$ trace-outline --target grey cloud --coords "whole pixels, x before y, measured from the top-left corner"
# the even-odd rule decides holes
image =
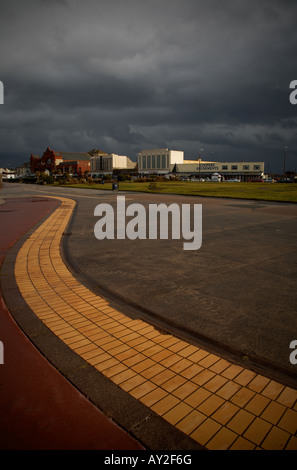
[[[297,6],[292,0],[264,0],[260,2],[239,0],[157,0],[139,1],[133,0],[109,1],[81,0],[45,2],[30,0],[25,2],[2,0],[0,23],[0,78],[5,84],[5,106],[0,107],[1,163],[9,159],[23,163],[31,153],[38,153],[49,145],[60,150],[84,151],[96,147],[134,157],[144,147],[165,145],[185,150],[187,158],[192,158],[202,146],[215,158],[265,159],[278,167],[278,157],[284,144],[288,144],[288,157],[296,167],[297,146],[296,137],[296,108],[289,103],[289,82],[297,77],[294,59],[297,42],[295,22]]]

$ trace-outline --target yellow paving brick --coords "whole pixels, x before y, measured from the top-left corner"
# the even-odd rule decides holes
[[[289,439],[289,440],[286,446],[286,450],[297,450],[297,437],[293,436],[292,435]]]
[[[192,365],[192,362],[186,359],[182,359],[170,366],[170,369],[176,373],[180,373],[184,370],[188,368],[188,367]],[[176,357],[180,357],[178,356],[176,355]]]
[[[285,406],[279,403],[273,401],[273,402],[269,403],[268,405],[262,413],[260,417],[268,421],[273,424],[277,424],[281,417],[284,413],[286,409],[286,407]]]
[[[225,400],[228,400],[236,393],[241,389],[241,386],[231,381],[229,381],[222,386],[216,393],[216,394],[220,396],[218,397],[225,398]]]
[[[207,419],[205,415],[198,411],[194,409],[193,411],[189,413],[189,414],[176,424],[176,427],[187,435],[191,434],[201,423]]]
[[[247,369],[243,369],[234,379],[234,382],[239,384],[245,386],[248,384],[255,378],[256,374],[256,373]]]
[[[291,409],[286,409],[286,410],[282,416],[282,417],[278,423],[278,426],[282,429],[289,432],[294,435],[295,433],[296,435],[297,427],[297,412]]]
[[[167,358],[161,360],[160,363],[161,364],[165,367],[168,368],[172,366],[178,362],[180,361],[180,357],[178,355],[174,354],[170,354],[170,356],[166,357]]]
[[[191,379],[196,376],[201,372],[203,371],[203,369],[200,365],[196,364],[193,364],[188,367],[180,372],[180,375],[188,379]]]
[[[164,349],[159,352],[151,356],[151,359],[158,362],[163,360],[167,358],[172,355],[171,351]]]
[[[168,396],[168,393],[164,390],[158,387],[141,398],[140,397],[140,401],[149,407],[150,407],[161,400],[162,399],[166,396]]]
[[[227,379],[219,375],[215,375],[214,377],[204,384],[204,388],[214,393],[218,391],[222,386],[226,384],[227,380]]]
[[[179,355],[183,357],[187,357],[197,352],[197,347],[191,345],[187,346],[179,351]]]
[[[141,349],[141,350],[146,356],[150,358],[155,354],[163,350],[161,346],[157,345],[153,345],[155,346],[152,346],[147,349]],[[138,349],[137,345],[135,348],[136,349]]]
[[[208,368],[213,365],[217,362],[218,362],[219,358],[219,357],[213,354],[210,354],[204,358],[200,361],[199,360],[199,365],[203,367]]]
[[[230,447],[229,451],[230,450],[251,450],[255,449],[255,444],[254,444],[246,439],[242,438],[244,437],[239,436]]]
[[[140,362],[142,362],[145,358],[145,356],[141,354],[136,354],[122,361],[123,363],[129,367],[131,367],[135,365]]]
[[[157,386],[151,382],[150,381],[146,381],[132,390],[130,393],[132,396],[138,399],[139,399],[148,393],[157,388]]]
[[[177,424],[180,421],[192,411],[193,411],[193,408],[186,404],[182,402],[176,405],[176,406],[166,413],[163,416],[164,419],[173,425]]]
[[[80,355],[88,352],[93,351],[91,352],[97,351],[98,348],[92,343],[89,344],[76,349],[76,353]]]
[[[290,407],[293,406],[297,399],[297,390],[295,390],[289,387],[285,387],[284,389],[278,397],[276,401]]]
[[[255,419],[247,429],[243,435],[243,437],[244,437],[252,442],[257,445],[261,445],[261,443],[267,435],[270,430],[272,427],[272,425],[265,421],[260,418],[256,417]]]
[[[118,363],[104,370],[104,375],[109,378],[111,378],[114,376],[127,370],[127,368],[124,364]]]
[[[240,435],[243,433],[252,422],[255,418],[256,417],[252,414],[242,409],[240,409],[232,419],[228,422],[227,427],[235,432]]]
[[[212,365],[209,368],[209,369],[217,374],[219,374],[225,370],[230,366],[230,363],[224,359],[219,359],[219,361],[217,361]]]
[[[202,349],[197,349],[199,350],[195,352],[187,358],[191,361],[197,363],[204,358],[209,355],[209,352],[206,351]]]
[[[267,386],[270,381],[271,380],[261,375],[258,375],[246,386],[250,389],[258,393],[259,393]]]
[[[245,410],[249,411],[254,414],[258,416],[260,415],[270,402],[271,401],[267,398],[259,394],[257,394],[245,405]]]
[[[172,394],[180,399],[184,399],[196,390],[197,390],[197,385],[189,381],[186,381],[186,382],[173,391]]]
[[[221,373],[222,376],[228,379],[232,380],[237,376],[238,376],[241,371],[242,373],[243,368],[241,366],[234,364],[231,365]]]
[[[162,388],[169,392],[172,392],[180,386],[184,384],[186,381],[186,379],[180,376],[176,375],[164,383],[162,384]]]
[[[255,392],[252,391],[244,387],[241,387],[231,398],[230,396],[230,401],[235,404],[241,407],[243,407],[251,400],[254,395],[255,397]],[[220,394],[220,391],[217,393]]]
[[[209,440],[217,433],[222,426],[218,423],[210,418],[207,418],[194,432],[190,434],[190,437],[195,440],[202,445],[206,445]]]
[[[146,379],[139,375],[136,375],[121,383],[121,388],[126,391],[128,392],[133,389],[137,387],[139,385],[145,382]]]
[[[100,363],[105,361],[111,358],[112,357],[108,354],[104,352],[100,352],[100,349],[98,353],[98,354],[90,358],[88,361],[90,364],[95,366]]]
[[[153,361],[150,359],[146,358],[146,359],[137,364],[132,366],[132,367],[134,371],[141,374],[142,373],[146,370],[155,365],[154,361]]]
[[[220,423],[220,424],[225,425],[229,422],[234,415],[240,410],[240,408],[233,404],[229,402],[224,402],[222,406],[221,406],[213,413],[212,418]]]
[[[179,399],[178,399],[172,395],[168,395],[162,399],[151,407],[153,411],[162,416],[163,415],[179,403]]]
[[[192,381],[201,387],[203,385],[211,379],[216,375],[215,373],[207,369],[200,371],[194,378],[193,376]]]
[[[152,377],[151,376],[151,381],[155,383],[155,384],[159,386],[166,382],[170,379],[176,376],[175,375],[171,370],[165,369],[158,374]]]
[[[165,371],[166,369],[162,366],[160,364],[152,363],[155,364],[150,367],[146,368],[146,369],[141,371],[141,374],[148,379],[151,379],[155,377],[159,377],[159,375],[160,373]],[[146,360],[149,361],[149,359]],[[153,382],[156,383],[156,381]],[[135,371],[135,366],[134,369]]]
[[[275,427],[271,429],[261,445],[261,447],[265,450],[283,450],[289,440],[290,436],[290,434],[277,427]]]
[[[225,400],[213,394],[208,398],[201,404],[197,407],[198,410],[204,414],[208,416],[209,416],[213,413],[220,407],[221,407]]]
[[[167,348],[177,343],[178,343],[179,340],[175,337],[174,336],[170,336],[168,337],[162,342],[162,346],[166,348]]]
[[[119,363],[118,362],[116,359],[112,358],[105,360],[95,364],[94,367],[101,372],[104,372],[105,369],[108,369],[113,366]]]
[[[110,349],[109,352],[111,355],[117,357],[117,355],[121,353],[129,350],[130,349],[128,345],[124,344],[120,344],[120,345]]]
[[[208,443],[206,447],[210,450],[228,450],[237,438],[237,434],[228,429],[222,427]]]
[[[186,343],[183,342],[179,340],[180,341],[178,341],[167,348],[173,352],[177,353],[182,350],[187,346]]]
[[[186,402],[186,403],[195,408],[210,396],[211,396],[211,392],[208,391],[202,388],[198,388],[198,390],[197,390],[183,400]]]

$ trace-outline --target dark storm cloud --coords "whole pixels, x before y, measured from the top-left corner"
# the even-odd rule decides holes
[[[22,163],[32,153],[41,153],[48,146],[61,150],[86,151],[94,147],[134,157],[143,148],[162,146],[184,150],[186,158],[195,158],[202,147],[205,159],[222,160],[232,159],[265,160],[278,171],[284,145],[288,145],[288,158],[292,167],[296,167],[297,146],[296,125],[297,109],[289,103],[289,83],[297,77],[295,63],[297,40],[295,22],[297,6],[295,1],[191,0],[150,0],[143,2],[133,0],[109,1],[82,0],[44,2],[31,0],[25,2],[4,0],[1,7],[0,26],[0,78],[5,86],[5,105],[0,107],[1,166],[10,158]]]

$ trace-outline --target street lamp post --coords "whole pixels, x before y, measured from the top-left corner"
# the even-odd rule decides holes
[[[200,149],[199,152],[199,160],[198,158],[199,166],[199,182],[200,180],[200,172],[201,158],[201,152],[203,152],[203,149]]]

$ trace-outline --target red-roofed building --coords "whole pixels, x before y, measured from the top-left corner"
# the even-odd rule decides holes
[[[86,171],[90,171],[91,167],[90,161],[91,155],[90,153],[66,152],[58,152],[53,150],[48,147],[41,157],[40,156],[31,154],[30,163],[30,167],[31,173],[42,172],[48,170],[50,174],[52,174],[59,170],[62,173],[68,172],[79,176],[83,175]]]

